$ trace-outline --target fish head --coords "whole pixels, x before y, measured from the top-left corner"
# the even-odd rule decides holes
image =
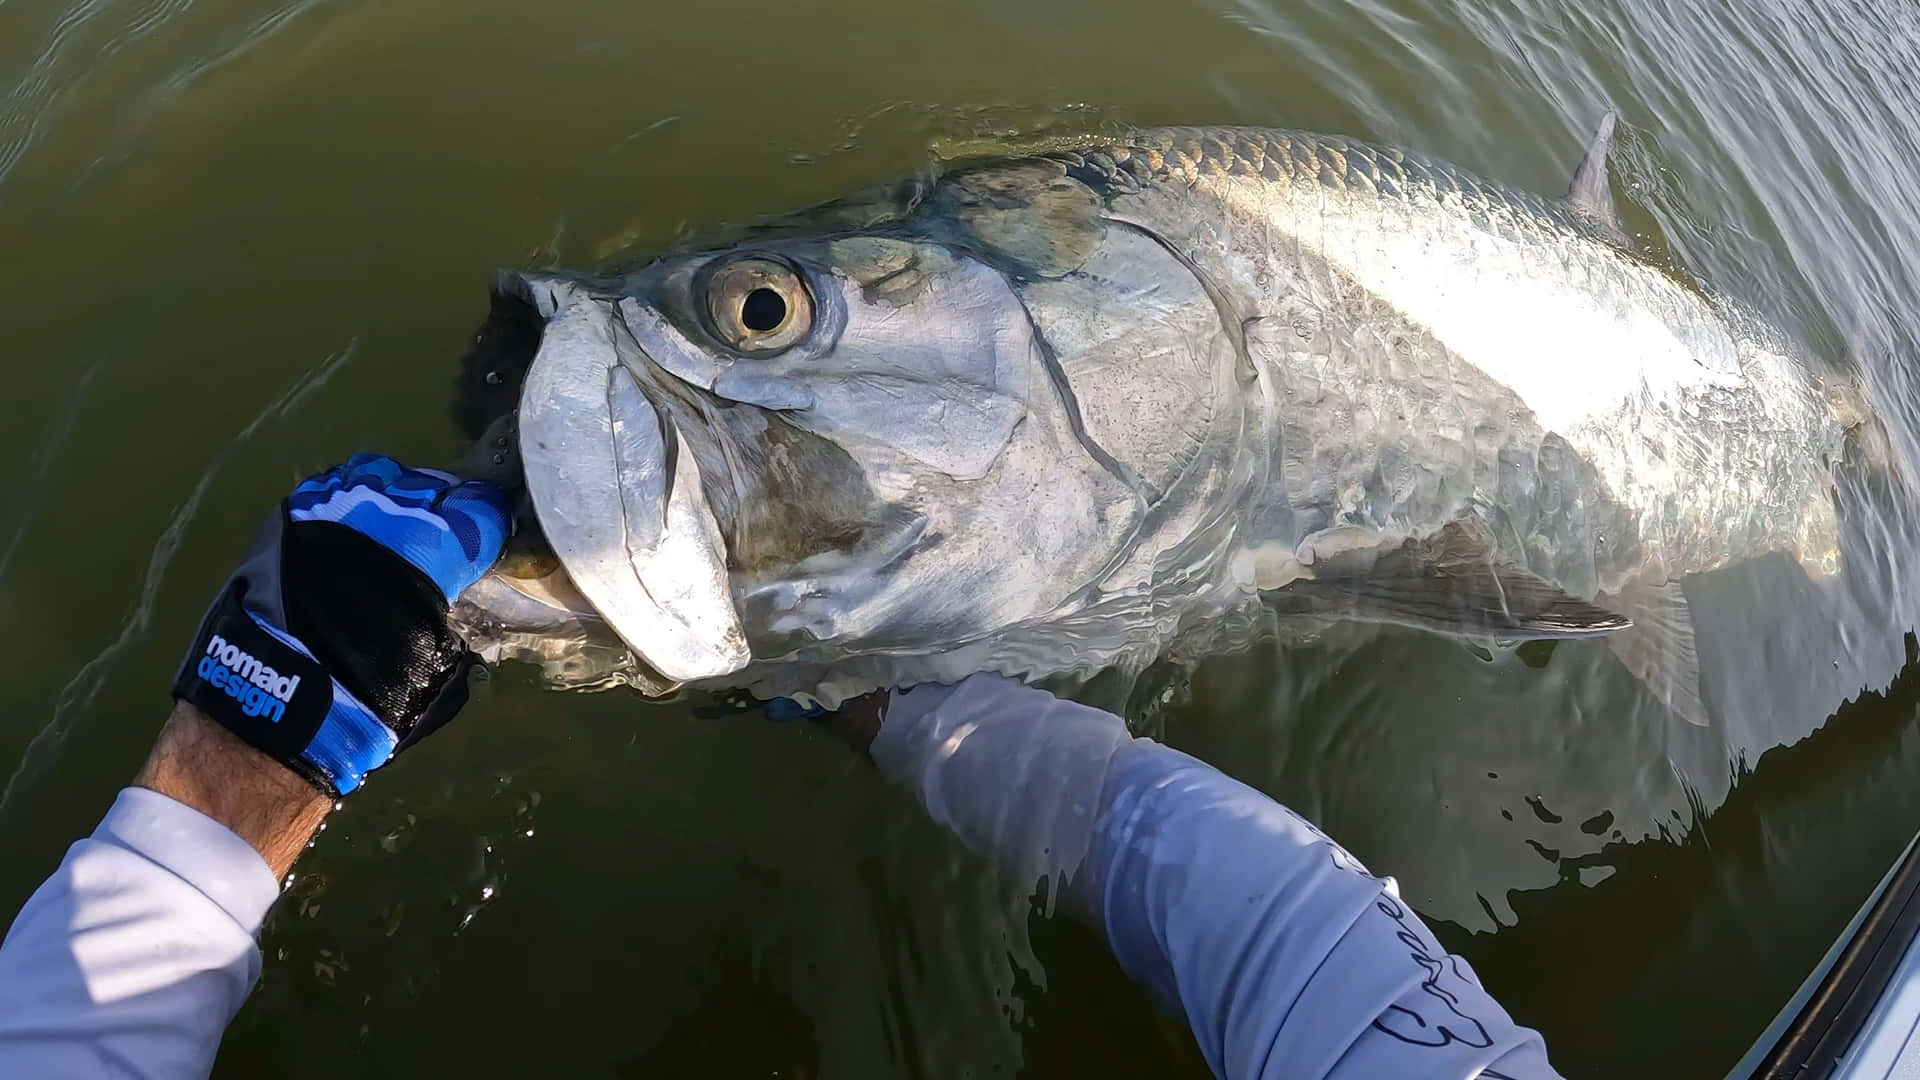
[[[1005,266],[932,228],[895,220],[876,228],[774,232],[725,248],[673,255],[618,277],[506,274],[499,284],[536,310],[546,325],[521,392],[517,423],[526,484],[542,530],[579,593],[650,666],[674,681],[717,679],[758,661],[826,662],[854,654],[950,648],[1047,613],[1110,565],[1142,509],[1132,487],[1079,440],[1070,397],[1055,382],[1045,342]]]

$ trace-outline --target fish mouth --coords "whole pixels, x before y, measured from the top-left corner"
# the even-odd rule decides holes
[[[696,455],[684,450],[682,433],[670,410],[657,407],[647,391],[671,375],[656,368],[621,322],[616,297],[601,296],[575,279],[529,274],[502,274],[494,287],[533,306],[545,323],[518,398],[518,442],[526,486],[545,538],[575,586],[612,629],[644,662],[671,680],[692,681],[726,675],[745,667],[752,659],[732,592],[720,523],[707,500]]]

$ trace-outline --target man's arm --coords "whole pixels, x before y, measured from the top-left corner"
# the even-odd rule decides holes
[[[1214,1073],[1227,1078],[1554,1077],[1538,1034],[1514,1023],[1461,959],[1446,953],[1388,880],[1376,878],[1314,826],[1258,792],[1177,751],[1130,735],[1116,717],[992,676],[974,676],[953,687],[922,687],[894,694],[869,752],[884,775],[915,790],[930,813],[1020,883],[1049,877],[1055,895],[1104,933],[1123,968],[1187,1021]]]
[[[7,1076],[205,1076],[222,1034],[257,979],[261,964],[255,936],[286,872],[333,805],[329,797],[185,704],[177,704],[133,786],[124,790],[92,836],[77,843],[20,912],[0,949],[0,1061]]]
[[[277,510],[210,609],[174,683],[175,706],[145,764],[90,837],[79,842],[19,913],[0,948],[0,1077],[206,1076],[222,1034],[257,979],[262,962],[254,939],[284,877],[338,797],[460,710],[473,658],[448,625],[447,604],[494,563],[510,525],[506,497],[497,489],[365,454],[302,483]]]
[[[259,854],[276,881],[284,877],[335,803],[330,797],[213,722],[192,705],[177,702],[149,756],[132,784],[164,795],[227,827]]]

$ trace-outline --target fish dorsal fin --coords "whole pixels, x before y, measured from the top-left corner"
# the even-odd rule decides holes
[[[1568,191],[1567,200],[1571,206],[1615,243],[1624,247],[1629,240],[1620,222],[1611,193],[1607,161],[1618,116],[1617,112],[1609,110],[1603,118],[1589,143],[1585,154],[1576,169]]]
[[[1351,567],[1341,576],[1317,576],[1292,582],[1273,594],[1273,602],[1283,611],[1399,624],[1448,633],[1477,633],[1508,640],[1579,637],[1617,632],[1633,626],[1629,618],[1572,596],[1544,578],[1500,556],[1482,527],[1458,520],[1425,537],[1410,539],[1363,567]]]

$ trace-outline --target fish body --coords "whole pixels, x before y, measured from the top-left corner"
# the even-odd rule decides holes
[[[1777,550],[1824,574],[1838,568],[1831,471],[1862,408],[1822,383],[1775,331],[1624,247],[1603,204],[1607,122],[1567,201],[1518,192],[1421,156],[1333,137],[1264,129],[1161,129],[1023,158],[984,160],[765,223],[727,246],[673,255],[618,276],[504,274],[495,299],[543,325],[519,401],[519,446],[532,505],[577,595],[668,681],[711,681],[832,698],[870,685],[952,678],[983,668],[1032,677],[1147,661],[1181,632],[1264,594],[1282,612],[1391,622],[1506,639],[1600,635],[1677,715],[1702,721],[1682,578]],[[521,617],[487,610],[514,582],[492,581],[468,607],[469,624],[505,627]]]

